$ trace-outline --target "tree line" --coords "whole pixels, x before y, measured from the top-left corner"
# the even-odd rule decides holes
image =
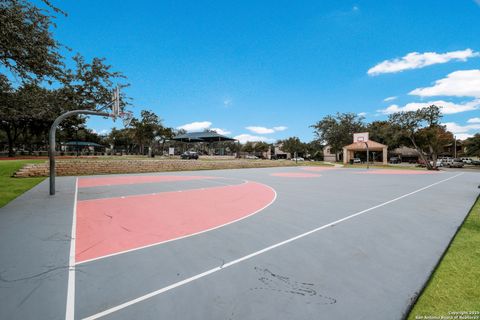
[[[388,146],[390,150],[403,146],[410,147],[416,149],[419,156],[429,169],[435,169],[438,156],[443,150],[446,145],[454,143],[454,136],[441,122],[442,117],[440,106],[431,105],[414,111],[404,111],[391,114],[386,121],[376,121],[366,124],[363,117],[353,113],[339,113],[325,117],[312,126],[318,140],[329,145],[337,160],[344,146],[352,143],[353,133],[367,131],[370,139]],[[470,156],[480,156],[480,133],[464,141],[466,154]]]
[[[120,72],[112,70],[112,66],[106,62],[105,58],[95,57],[88,61],[79,52],[69,59],[61,55],[61,49],[67,52],[71,51],[54,38],[51,30],[55,27],[54,19],[59,15],[66,15],[65,13],[45,0],[38,6],[24,0],[5,0],[0,2],[0,23],[2,30],[0,37],[0,139],[7,144],[9,156],[13,156],[16,146],[21,144],[33,149],[47,145],[49,128],[57,116],[67,111],[78,109],[93,110],[112,101],[112,90],[118,83],[120,87],[128,86],[125,76]],[[72,133],[80,130],[85,134],[92,134],[85,126],[85,117],[77,116],[65,120],[60,127],[59,138],[72,137]],[[129,105],[127,96],[121,95],[121,107],[124,108]]]
[[[77,109],[93,110],[110,102],[113,89],[117,85],[123,88],[129,85],[125,76],[107,63],[105,58],[97,57],[88,60],[78,53],[69,58],[62,56],[61,52],[71,51],[56,40],[51,30],[55,28],[55,17],[67,14],[46,0],[40,1],[37,6],[26,0],[5,0],[0,2],[0,67],[0,143],[7,146],[9,156],[13,156],[18,146],[31,150],[46,149],[48,142],[48,131],[55,118],[64,112]],[[414,147],[430,169],[429,158],[435,165],[437,156],[445,145],[454,141],[454,136],[440,122],[442,117],[439,106],[432,105],[420,110],[394,113],[386,121],[374,121],[367,124],[362,116],[352,113],[340,113],[329,115],[312,125],[316,138],[308,143],[304,143],[296,136],[278,142],[282,150],[294,154],[307,154],[314,158],[320,158],[323,146],[328,144],[337,158],[344,146],[352,142],[352,136],[354,132],[368,131],[371,139],[386,145],[391,149],[401,146]],[[160,117],[151,111],[141,110],[139,118],[133,119],[129,128],[113,129],[107,136],[102,136],[87,128],[85,117],[79,116],[70,118],[61,123],[57,137],[61,140],[85,140],[111,145],[115,149],[122,149],[129,153],[143,153],[146,148],[164,151],[167,146],[178,146],[170,139],[183,131],[164,126]],[[241,146],[236,143],[225,143],[221,146],[232,152],[265,152],[274,146],[265,142],[248,142]],[[467,146],[467,155],[480,156],[480,133],[464,142]],[[130,98],[121,94],[121,109],[133,106]]]

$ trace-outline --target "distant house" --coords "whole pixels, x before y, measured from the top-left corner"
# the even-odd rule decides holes
[[[400,161],[405,162],[417,162],[419,158],[419,153],[415,148],[405,147],[407,146],[403,146],[396,148],[390,152],[390,155],[396,157],[400,158]]]
[[[276,159],[291,159],[292,157],[290,153],[282,151],[281,148],[282,148],[282,144],[281,143],[274,145],[274,154],[271,156],[275,156]]]
[[[327,162],[334,162],[336,161],[336,157],[335,153],[332,153],[331,149],[332,148],[328,145],[323,148],[323,160]]]
[[[461,140],[457,140],[456,143],[452,143],[445,145],[443,150],[440,155],[443,156],[455,157],[456,156],[463,156],[465,153],[465,145]],[[455,149],[456,146],[456,151]]]

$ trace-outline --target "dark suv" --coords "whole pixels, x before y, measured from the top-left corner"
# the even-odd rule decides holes
[[[195,159],[195,160],[199,158],[198,153],[196,152],[191,151],[187,151],[182,154],[181,155],[181,159]]]

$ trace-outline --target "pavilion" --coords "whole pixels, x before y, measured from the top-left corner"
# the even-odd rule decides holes
[[[374,152],[382,153],[382,161],[385,166],[388,162],[388,146],[374,141],[369,139],[369,135],[367,131],[362,133],[354,133],[354,139],[352,144],[343,147],[343,163],[345,164],[349,163],[351,159],[355,158],[355,152],[367,152],[367,145],[369,153]]]
[[[208,149],[211,149],[211,146],[219,142],[236,141],[236,139],[225,136],[217,133],[213,131],[207,131],[203,132],[191,132],[183,134],[178,135],[172,138],[172,140],[187,143],[203,143],[207,145]],[[223,155],[224,150],[223,147],[220,151],[220,155]]]

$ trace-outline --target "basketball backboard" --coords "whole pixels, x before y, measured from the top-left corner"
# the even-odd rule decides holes
[[[354,133],[353,136],[353,142],[365,142],[369,140],[369,133],[367,132],[364,132],[360,133]]]

